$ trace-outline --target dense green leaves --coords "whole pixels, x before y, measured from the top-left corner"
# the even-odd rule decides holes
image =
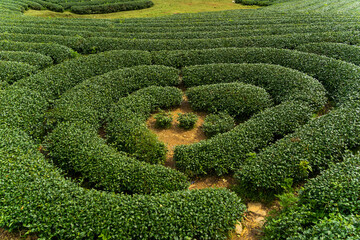
[[[267,146],[270,142],[293,131],[310,119],[311,111],[307,104],[303,102],[285,102],[274,107],[269,108],[255,115],[247,121],[239,125],[229,132],[215,136],[213,138],[190,145],[180,145],[175,148],[174,158],[177,169],[191,175],[201,175],[213,173],[220,175],[234,171],[243,165],[249,154]]]
[[[127,97],[121,99],[114,105],[110,111],[106,129],[109,137],[108,141],[116,146],[118,150],[127,152],[132,156],[142,161],[153,163],[164,163],[165,161],[167,150],[165,144],[159,141],[156,135],[147,128],[145,122],[152,112],[159,108],[168,108],[176,106],[179,106],[182,100],[182,93],[178,88],[172,87],[154,87],[144,88]]]
[[[12,229],[25,228],[30,232],[36,232],[38,237],[48,239],[54,238],[65,239],[97,239],[101,234],[116,239],[195,239],[225,239],[229,231],[233,229],[236,220],[240,219],[245,209],[244,205],[236,195],[224,189],[207,189],[199,191],[180,191],[156,196],[136,195],[132,196],[85,189],[80,187],[69,179],[64,179],[59,170],[45,160],[27,135],[17,129],[0,127],[0,142],[0,186],[0,211],[2,215],[0,227],[8,226]]]
[[[224,83],[220,84],[206,85],[190,88],[186,92],[191,108],[197,111],[206,111],[211,113],[222,112],[226,112],[235,117],[246,119],[252,115],[267,108],[272,106],[273,102],[269,94],[263,88],[248,84],[236,82],[234,83]]]

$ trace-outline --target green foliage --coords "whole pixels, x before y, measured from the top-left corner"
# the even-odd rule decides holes
[[[221,49],[198,50],[184,51],[167,51],[155,53],[155,63],[171,66],[178,67],[200,64],[217,63],[260,63],[277,64],[286,67],[292,68],[303,72],[319,80],[323,85],[335,102],[340,105],[350,101],[357,101],[360,99],[359,92],[360,87],[358,77],[359,79],[360,68],[348,63],[323,56],[284,49],[264,48],[225,48]],[[339,79],[342,79],[342,83],[339,85]],[[297,37],[290,35],[296,39]]]
[[[226,112],[232,116],[237,117],[242,119],[246,119],[252,115],[273,105],[270,95],[262,88],[252,85],[239,82],[233,83],[226,83],[207,85],[189,88],[186,92],[191,108],[198,111],[207,111],[211,113],[222,112]]]
[[[18,80],[29,76],[36,72],[38,70],[37,67],[29,65],[30,64],[25,63],[10,61],[1,61],[0,59],[0,81],[4,81],[9,83],[12,84],[12,83],[17,81]]]
[[[63,61],[74,57],[75,56],[75,52],[69,48],[58,44],[52,43],[40,43],[26,42],[0,41],[0,50],[3,51],[17,51],[24,52],[22,51],[38,53],[51,57],[53,59],[54,63],[59,63]]]
[[[41,69],[44,68],[51,66],[53,63],[52,59],[48,56],[43,55],[38,53],[31,52],[15,51],[1,51],[0,49],[0,60],[3,61],[9,61],[25,63],[36,67]]]
[[[59,170],[47,161],[36,149],[37,147],[26,134],[14,128],[0,128],[0,166],[0,186],[0,211],[2,215],[0,227],[7,227],[11,230],[25,228],[30,232],[36,232],[38,237],[48,239],[54,238],[63,239],[96,239],[101,235],[110,236],[114,239],[208,239],[225,239],[229,231],[233,229],[237,219],[241,219],[245,206],[236,195],[225,189],[206,189],[198,191],[180,191],[159,195],[129,195],[117,194],[94,190],[88,190],[80,187],[69,179],[64,178]],[[217,226],[212,229],[208,226]]]
[[[174,153],[174,158],[177,169],[184,172],[189,175],[201,175],[215,173],[219,175],[225,174],[233,171],[241,167],[247,158],[247,154],[258,150],[265,147],[274,140],[287,134],[292,132],[310,119],[311,115],[311,109],[303,102],[285,102],[274,107],[266,109],[255,115],[247,121],[237,126],[232,130],[226,133],[217,135],[210,139],[206,140],[190,145],[184,145],[176,146]],[[256,161],[252,164],[256,165]]]
[[[312,172],[317,172],[328,167],[335,162],[341,160],[347,150],[352,148],[358,146],[360,142],[359,135],[360,130],[358,120],[359,108],[354,106],[335,110],[326,115],[311,121],[306,125],[300,128],[292,134],[288,135],[263,151],[259,153],[254,161],[246,163],[237,172],[236,177],[239,181],[241,188],[245,189],[249,192],[275,192],[282,192],[283,190],[281,186],[284,185],[286,179],[291,178],[297,183],[308,178]]]
[[[213,64],[190,66],[182,69],[184,86],[191,87],[208,84],[222,83],[241,82],[258,86],[265,89],[269,93],[276,104],[289,100],[300,100],[308,102],[315,110],[319,109],[326,103],[326,91],[319,81],[301,72],[288,68],[277,65],[265,64],[261,63],[257,64],[236,64],[217,63]]]
[[[219,112],[219,113],[207,115],[202,125],[202,129],[207,137],[209,138],[221,133],[224,133],[230,131],[235,125],[235,121],[233,117],[232,117],[228,114],[224,112]]]
[[[55,130],[48,135],[45,146],[52,160],[59,166],[67,172],[79,174],[93,187],[111,192],[135,194],[133,193],[149,194],[169,192],[179,190],[185,190],[188,186],[187,179],[183,174],[168,168],[162,166],[145,164],[128,157],[125,153],[120,153],[106,144],[105,140],[99,137],[95,128],[83,122],[61,123]]]
[[[188,130],[194,128],[195,125],[198,120],[198,116],[196,114],[192,113],[179,113],[177,119],[178,123],[179,122],[178,126],[181,128]]]
[[[0,124],[21,129],[35,138],[41,138],[44,133],[43,119],[48,105],[45,99],[37,92],[26,88],[12,87],[7,88],[0,92]]]
[[[171,86],[179,84],[178,70],[169,67],[152,65],[143,65],[129,68],[125,68],[109,72],[105,74],[96,76],[86,80],[77,85],[73,88],[65,92],[55,103],[54,109],[47,114],[49,125],[53,122],[70,121],[82,121],[87,122],[97,128],[101,127],[105,122],[109,111],[113,103],[133,92],[140,89],[151,86]]]
[[[52,66],[37,74],[18,82],[19,86],[25,86],[33,90],[39,91],[50,101],[55,99],[65,92],[88,78],[103,74],[120,68],[146,64],[150,64],[150,57],[149,53],[136,51],[112,51],[89,56],[85,56],[70,60],[58,65]]]
[[[156,119],[155,126],[158,128],[170,128],[173,120],[172,116],[170,112],[166,112],[163,110],[159,110],[159,112],[158,113],[154,115],[155,121]]]
[[[92,14],[109,13],[123,11],[137,10],[151,7],[155,4],[151,1],[142,0],[140,1],[131,1],[126,2],[110,3],[97,5],[77,6],[73,6],[71,7],[71,11],[78,14]]]
[[[359,195],[360,183],[359,185],[360,174],[358,170],[360,162],[359,156],[346,156],[344,162],[338,163],[331,166],[317,177],[308,181],[299,193],[298,201],[288,205],[276,216],[270,218],[264,227],[265,239],[348,239],[356,239],[360,232],[359,216],[355,215],[359,212]]]
[[[179,106],[182,100],[182,92],[178,88],[172,87],[158,87],[152,86],[135,92],[127,97],[121,99],[114,105],[110,111],[106,128],[109,137],[108,141],[116,146],[119,151],[123,151],[128,153],[132,156],[139,160],[151,163],[165,163],[167,149],[164,143],[160,142],[155,134],[150,131],[146,126],[145,122],[152,112],[159,108],[168,108],[176,106]]]
[[[237,0],[234,2],[239,3],[245,5],[253,5],[264,6],[268,6],[274,4],[274,2],[277,0]]]
[[[360,48],[359,46],[355,46],[342,43],[337,43],[321,42],[319,43],[311,43],[298,46],[296,49],[300,51],[313,53],[330,57],[341,60],[358,65],[360,65]]]

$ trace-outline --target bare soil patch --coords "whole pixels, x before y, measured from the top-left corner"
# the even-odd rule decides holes
[[[34,235],[29,235],[25,237],[25,235],[24,237],[25,232],[10,232],[2,228],[0,228],[0,240],[34,240],[39,239]]]
[[[171,168],[175,168],[175,162],[173,161],[174,147],[178,145],[182,145],[191,144],[206,139],[205,133],[201,130],[201,125],[203,124],[206,114],[207,113],[199,112],[194,113],[198,116],[198,121],[193,129],[187,130],[178,127],[178,123],[176,119],[179,113],[186,113],[193,112],[188,101],[184,95],[182,104],[177,108],[173,109],[169,111],[173,118],[172,126],[167,129],[159,129],[155,127],[155,123],[154,114],[147,120],[147,127],[158,136],[159,140],[163,142],[167,145],[168,151],[167,159],[164,165]]]

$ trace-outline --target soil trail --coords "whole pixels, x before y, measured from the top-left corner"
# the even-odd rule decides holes
[[[164,166],[175,168],[175,162],[173,161],[174,147],[180,145],[191,144],[206,139],[205,135],[201,129],[201,125],[203,124],[206,114],[201,112],[196,112],[197,117],[198,115],[198,120],[194,128],[190,130],[185,130],[178,127],[178,123],[176,119],[179,113],[188,113],[193,112],[187,99],[184,94],[182,104],[177,108],[173,109],[169,111],[173,118],[172,126],[168,129],[159,129],[155,127],[155,123],[154,114],[147,120],[147,124],[148,128],[152,131],[158,136],[159,140],[163,142],[167,145],[168,149],[167,159]]]
[[[175,168],[175,163],[173,159],[174,151],[174,147],[178,145],[183,145],[195,143],[207,138],[201,129],[201,125],[203,124],[206,114],[197,112],[199,119],[194,129],[189,130],[185,130],[178,127],[176,119],[178,113],[186,113],[193,112],[188,101],[184,95],[183,101],[180,107],[173,109],[169,111],[173,117],[172,127],[168,129],[156,129],[154,116],[153,114],[147,121],[147,127],[158,136],[159,140],[167,144],[168,150],[167,160],[166,161],[165,166],[172,168]],[[266,217],[271,209],[264,206],[263,204],[255,202],[250,202],[246,205],[248,209],[242,222],[237,224],[236,229],[231,235],[230,240],[258,240],[261,236],[261,227],[262,227]],[[198,178],[193,180],[189,188],[190,190],[208,188],[231,188],[231,186],[235,184],[234,178],[230,176],[209,176]]]

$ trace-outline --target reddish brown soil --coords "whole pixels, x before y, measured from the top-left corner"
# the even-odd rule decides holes
[[[35,237],[37,236],[31,235],[24,237],[25,232],[9,232],[1,228],[0,229],[0,240],[17,240],[21,239],[22,240],[35,240],[39,238]]]
[[[185,130],[179,127],[178,128],[178,123],[176,120],[178,113],[186,113],[193,112],[191,109],[189,103],[184,95],[184,100],[180,107],[171,110],[170,112],[173,118],[172,126],[168,129],[159,129],[155,127],[155,123],[154,114],[148,119],[147,124],[148,128],[152,131],[158,136],[159,140],[163,142],[167,145],[168,149],[168,153],[167,158],[165,165],[172,168],[175,168],[175,163],[173,159],[174,146],[180,145],[191,144],[206,139],[205,135],[201,129],[201,125],[203,124],[206,114],[197,112],[198,120],[194,128],[190,130]]]

